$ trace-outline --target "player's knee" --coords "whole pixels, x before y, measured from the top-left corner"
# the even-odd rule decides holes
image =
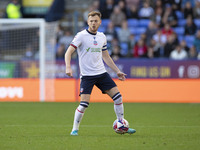
[[[85,101],[81,101],[80,104],[80,106],[83,106],[84,108],[88,108],[89,104],[89,102]]]
[[[121,96],[120,92],[119,92],[115,94],[112,98],[115,104],[122,104],[122,94]]]

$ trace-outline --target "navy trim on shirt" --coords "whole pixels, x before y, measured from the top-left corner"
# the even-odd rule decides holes
[[[96,35],[98,33],[91,33],[87,28],[86,30],[89,34]]]

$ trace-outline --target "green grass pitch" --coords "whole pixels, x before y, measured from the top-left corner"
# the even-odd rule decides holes
[[[125,111],[125,119],[128,120],[131,127],[137,130],[136,134],[130,135],[127,134],[123,135],[116,134],[112,128],[112,122],[116,119],[112,103],[91,103],[89,107],[86,111],[80,127],[79,136],[74,137],[70,135],[73,120],[74,112],[79,103],[33,103],[13,102],[9,103],[1,102],[0,105],[0,150],[200,150],[200,104],[179,104],[157,103],[124,103]]]

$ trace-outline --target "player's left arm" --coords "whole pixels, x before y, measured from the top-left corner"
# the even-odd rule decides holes
[[[119,69],[115,64],[109,54],[107,50],[103,51],[102,52],[102,56],[105,63],[114,71],[115,71],[118,76],[119,80],[123,81],[127,78],[125,78],[126,74],[120,71]]]

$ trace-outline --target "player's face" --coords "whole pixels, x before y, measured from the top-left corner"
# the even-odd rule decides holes
[[[101,19],[96,15],[94,16],[90,16],[88,19],[88,21],[89,31],[93,33],[96,33],[98,29],[101,24]]]

